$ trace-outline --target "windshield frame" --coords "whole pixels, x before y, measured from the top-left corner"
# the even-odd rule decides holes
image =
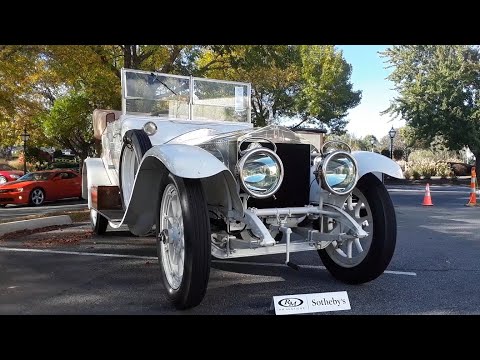
[[[127,100],[163,101],[161,98],[157,99],[151,99],[147,97],[132,96],[135,94],[128,94],[128,88],[127,83],[132,80],[127,78],[127,73],[133,73],[141,75],[154,76],[154,82],[157,78],[168,79],[177,79],[181,82],[188,82],[188,91],[185,86],[185,96],[189,98],[182,101],[188,108],[187,112],[177,119],[190,120],[199,120],[194,113],[199,106],[208,106],[232,110],[234,107],[235,116],[232,116],[233,120],[227,117],[221,120],[211,119],[214,121],[221,121],[234,122],[251,123],[251,113],[252,109],[251,100],[251,83],[204,78],[189,76],[175,75],[157,72],[122,68],[121,73],[122,103],[122,115],[133,115],[137,114],[146,115],[145,113],[133,111],[127,111]],[[219,105],[209,104],[208,100],[203,100],[203,104],[195,95],[195,87],[197,83],[214,83],[219,85],[232,86],[235,91],[234,95],[234,106],[228,105]],[[176,96],[180,98],[165,82],[158,81],[168,90]],[[240,116],[243,120],[234,120]],[[236,91],[242,89],[238,94],[238,100]],[[224,97],[225,102],[230,97]],[[158,116],[156,115],[146,113],[151,116]],[[236,106],[243,103],[240,108]],[[237,114],[243,113],[242,116]]]

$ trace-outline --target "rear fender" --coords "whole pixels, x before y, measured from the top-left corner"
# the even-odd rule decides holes
[[[88,208],[91,209],[91,195],[90,188],[93,186],[97,186],[102,185],[111,186],[112,184],[109,178],[102,159],[100,158],[87,158],[84,162],[82,170],[82,198],[88,200]]]

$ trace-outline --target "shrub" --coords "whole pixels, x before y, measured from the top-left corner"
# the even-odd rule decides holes
[[[404,155],[404,151],[401,149],[394,149],[393,154],[394,159],[396,160],[400,160],[402,159]]]
[[[383,155],[390,158],[390,151],[388,149],[384,149],[382,150],[381,151],[381,155]]]
[[[421,175],[419,171],[416,169],[412,169],[412,175],[413,179],[417,180],[420,179]]]
[[[405,179],[409,180],[412,176],[412,172],[409,170],[405,170],[403,173],[403,174],[405,178]]]
[[[59,168],[68,169],[77,169],[79,168],[79,164],[76,162],[53,162],[55,163],[51,163],[48,167],[50,169],[55,169]]]
[[[450,174],[452,171],[450,165],[445,162],[437,162],[435,166],[436,174],[436,175],[442,177],[440,178],[445,178],[450,175]]]

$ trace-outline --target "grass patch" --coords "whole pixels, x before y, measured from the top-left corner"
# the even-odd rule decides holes
[[[29,215],[21,217],[15,218],[15,220],[7,219],[0,219],[0,223],[5,223],[17,221],[35,219],[54,216],[65,215],[69,215],[71,218],[73,223],[84,222],[89,221],[90,212],[87,208],[86,210],[64,211],[52,212],[44,214]]]

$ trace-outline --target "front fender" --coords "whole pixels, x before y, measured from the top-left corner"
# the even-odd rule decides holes
[[[167,171],[178,177],[194,179],[201,179],[205,191],[207,203],[216,206],[223,206],[228,211],[233,210],[243,216],[243,207],[238,193],[237,184],[229,169],[213,155],[198,147],[181,144],[165,144],[152,147],[144,155],[137,171],[129,204],[122,221],[113,227],[118,227],[124,222],[128,224],[131,232],[137,235],[142,235],[148,232],[155,223],[156,210],[159,204],[160,179],[164,176]]]
[[[390,159],[384,156],[374,152],[360,151],[354,151],[350,154],[357,160],[359,174],[359,178],[368,173],[372,173],[379,172],[395,178],[404,179],[403,173],[400,167],[397,163]]]
[[[228,170],[224,164],[214,156],[205,150],[201,148],[194,146],[182,144],[165,144],[151,147],[145,154],[142,163],[150,157],[154,157],[160,160],[172,174],[184,178],[198,179],[213,176],[223,171]]]

